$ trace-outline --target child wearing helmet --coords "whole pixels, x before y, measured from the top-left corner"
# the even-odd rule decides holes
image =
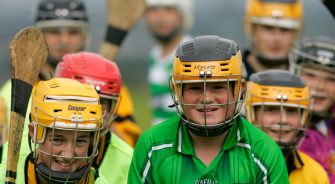
[[[77,52],[82,50],[87,49],[89,41],[89,32],[88,15],[85,4],[82,0],[74,0],[70,1],[66,0],[42,0],[38,2],[37,12],[35,18],[35,25],[42,30],[49,49],[49,54],[46,65],[42,71],[41,76],[47,79],[53,77],[53,71],[57,64],[60,60],[64,54]],[[51,74],[47,72],[46,66],[49,66]]]
[[[239,49],[234,41],[216,36],[200,36],[179,45],[174,58],[172,75],[170,79],[171,93],[177,111],[177,115],[160,124],[153,127],[142,134],[135,148],[128,179],[128,183],[288,183],[288,177],[284,159],[280,150],[273,140],[240,116],[240,108],[243,103],[246,85],[243,76],[242,60]]]
[[[57,78],[46,81],[41,81],[35,84],[32,91],[32,96],[31,111],[30,115],[31,119],[29,126],[29,138],[32,151],[28,154],[20,154],[17,170],[17,183],[107,183],[104,178],[98,176],[98,172],[91,167],[92,162],[98,152],[97,148],[101,130],[103,127],[103,116],[98,94],[91,86],[82,84],[74,80]],[[6,162],[0,166],[1,176],[0,180],[4,183],[4,177],[6,166]],[[28,136],[26,133],[22,136]]]
[[[285,157],[288,172],[289,172],[290,183],[329,183],[328,177],[325,171],[319,163],[307,155],[297,150],[297,147],[304,137],[307,125],[309,123],[310,103],[309,89],[301,78],[284,70],[267,70],[269,71],[259,72],[251,75],[248,85],[248,91],[246,99],[247,116],[249,121],[261,129],[277,142],[281,149]]]
[[[46,63],[42,68],[39,74],[39,80],[47,80],[53,77],[55,72],[55,68],[58,62],[60,61],[64,54],[70,53],[74,53],[88,49],[90,41],[90,36],[88,16],[86,4],[83,0],[39,0],[37,7],[35,19],[35,26],[42,30],[48,46],[49,55]],[[134,146],[141,131],[133,116],[133,109],[132,100],[126,87],[123,85],[121,92],[123,95],[123,99],[120,105],[122,107],[118,109],[116,122],[113,131],[117,131],[122,136],[121,138],[125,140],[132,146]],[[10,103],[11,81],[9,80],[0,88],[0,94],[5,100],[7,107],[10,107]],[[3,154],[5,158],[8,153],[5,152]],[[6,145],[4,145],[4,151],[7,150]],[[30,118],[26,117],[26,121]],[[30,111],[28,107],[28,112]]]
[[[118,107],[119,101],[123,96],[120,96],[121,84],[121,75],[118,66],[113,62],[97,54],[86,52],[81,52],[73,54],[67,54],[63,57],[61,62],[56,66],[55,77],[70,78],[78,81],[82,83],[88,84],[94,87],[100,97],[100,104],[101,102],[103,112],[105,112],[104,121],[104,130],[101,136],[98,149],[99,151],[97,156],[92,165],[99,170],[99,174],[103,176],[111,183],[123,184],[127,184],[127,178],[133,150],[127,143],[120,139],[118,135],[115,132],[111,133],[112,128],[116,117],[116,112]]]
[[[305,38],[293,48],[290,56],[291,70],[298,75],[300,75],[306,81],[306,85],[310,88],[312,99],[313,98],[311,124],[307,132],[307,135],[299,148],[303,152],[307,154],[319,162],[327,172],[331,183],[335,183],[335,161],[334,157],[335,145],[335,133],[334,128],[335,124],[334,119],[330,117],[331,108],[335,101],[334,95],[335,91],[335,41],[333,38],[323,37],[308,37],[310,38]]]
[[[246,5],[245,26],[245,31],[248,42],[250,48],[244,51],[243,56],[246,73],[247,78],[253,73],[271,69],[281,69],[288,70],[289,67],[288,56],[290,49],[293,45],[298,37],[302,28],[303,18],[303,6],[301,0],[248,0]]]
[[[193,0],[146,0],[147,6],[145,13],[145,18],[150,34],[154,37],[157,42],[150,52],[149,60],[150,62],[148,74],[148,78],[150,89],[151,101],[152,123],[157,124],[175,114],[175,109],[167,107],[173,103],[170,97],[169,88],[169,83],[168,79],[172,69],[172,62],[175,51],[179,43],[189,40],[191,37],[185,33],[190,30],[193,20]]]

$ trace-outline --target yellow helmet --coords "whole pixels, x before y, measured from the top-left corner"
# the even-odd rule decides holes
[[[295,147],[301,139],[306,126],[309,120],[310,108],[310,100],[309,91],[308,87],[304,83],[303,79],[287,71],[281,70],[267,70],[267,71],[255,73],[250,78],[250,82],[248,82],[248,88],[246,98],[246,105],[247,119],[252,123],[261,128],[265,128],[264,122],[257,122],[256,121],[256,107],[260,107],[260,109],[264,109],[265,106],[272,107],[280,107],[281,111],[286,107],[296,108],[299,112],[299,124],[298,128],[294,127],[297,132],[296,140],[289,143],[284,143],[279,140],[276,140],[279,145],[284,149],[291,149]],[[259,117],[260,121],[264,118],[260,118]],[[271,126],[278,126],[276,125],[268,125]],[[277,122],[280,123],[285,123],[283,122]]]
[[[54,78],[47,81],[40,81],[35,84],[32,91],[31,119],[34,129],[32,140],[33,140],[33,144],[34,156],[36,164],[36,171],[42,176],[49,181],[62,182],[69,182],[74,183],[79,181],[86,176],[94,157],[97,155],[97,147],[100,136],[100,132],[102,128],[102,108],[99,101],[99,96],[92,86],[84,84],[72,79],[60,78]],[[51,135],[54,136],[57,131],[73,131],[73,143],[78,144],[77,132],[89,132],[90,138],[89,137],[88,148],[83,155],[76,155],[68,156],[61,153],[54,153],[52,148],[56,147],[58,143],[54,146],[54,140],[47,140],[53,144],[51,150],[44,150],[43,146],[46,138],[47,130],[51,131]],[[75,171],[71,172],[62,172],[52,170],[51,161],[49,167],[43,162],[37,162],[38,158],[43,158],[42,155],[39,157],[37,153],[46,155],[51,159],[55,158],[64,160],[65,159],[69,160],[71,164],[76,160],[85,160],[82,166]],[[73,148],[77,148],[75,144]]]
[[[298,30],[301,29],[303,20],[303,6],[301,0],[248,0],[246,8],[245,22],[246,24],[245,29],[246,27],[246,32],[250,32],[252,24],[266,25],[285,28],[290,29],[294,29]]]
[[[54,78],[47,81],[41,81],[35,84],[32,91],[31,118],[32,121],[37,123],[36,139],[37,143],[42,143],[46,132],[44,128],[53,128],[69,130],[95,131],[101,129],[102,125],[102,112],[98,94],[90,85],[82,84],[81,83],[71,79],[59,78]]]
[[[173,63],[173,74],[170,80],[170,88],[172,97],[177,111],[187,128],[188,128],[194,133],[201,136],[213,136],[221,134],[231,126],[238,114],[243,100],[241,99],[243,95],[242,82],[244,82],[243,75],[243,69],[241,55],[240,51],[234,41],[216,36],[207,35],[209,36],[201,36],[197,37],[192,40],[183,43],[178,47]],[[203,83],[205,86],[207,82],[227,82],[228,86],[230,82],[234,82],[233,89],[234,94],[236,97],[235,102],[229,102],[232,104],[220,104],[221,106],[228,105],[234,105],[235,108],[233,116],[218,124],[214,125],[200,125],[189,120],[184,114],[181,106],[191,104],[186,104],[183,100],[182,89],[183,83]]]

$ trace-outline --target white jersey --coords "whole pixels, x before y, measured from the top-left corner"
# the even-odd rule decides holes
[[[177,47],[170,53],[163,58],[162,55],[163,50],[160,44],[156,44],[151,51],[150,56],[149,74],[148,78],[150,87],[151,105],[151,111],[153,115],[152,123],[157,124],[169,118],[174,115],[175,115],[176,109],[167,107],[173,103],[170,93],[169,84],[169,79],[172,73],[172,68],[173,58],[175,54]],[[185,35],[180,42],[184,42],[191,39],[191,35]]]

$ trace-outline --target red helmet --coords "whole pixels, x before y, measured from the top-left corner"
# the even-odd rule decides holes
[[[107,99],[111,102],[109,103],[110,109],[110,116],[107,121],[106,127],[108,127],[111,122],[115,117],[117,106],[121,88],[121,75],[118,67],[115,62],[109,60],[97,54],[88,52],[80,52],[78,53],[66,54],[58,64],[55,73],[55,77],[68,78],[76,80],[82,83],[90,84],[95,88],[101,99]]]
[[[120,94],[121,84],[121,75],[117,65],[113,62],[97,54],[88,52],[81,52],[73,54],[67,54],[62,58],[61,62],[57,65],[55,73],[55,77],[69,78],[74,79],[83,83],[89,84],[94,86],[98,93],[102,98],[112,98]]]

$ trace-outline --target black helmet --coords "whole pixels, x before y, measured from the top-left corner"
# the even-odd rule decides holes
[[[41,0],[38,5],[37,13],[35,19],[36,26],[42,29],[44,28],[57,27],[80,27],[85,28],[87,27],[88,19],[87,11],[84,2],[80,0]]]
[[[306,38],[304,39],[293,48],[290,57],[291,71],[292,69],[295,73],[299,73],[300,70],[303,65],[312,65],[315,67],[323,68],[331,71],[335,71],[335,39],[327,37],[316,37],[312,38]]]

